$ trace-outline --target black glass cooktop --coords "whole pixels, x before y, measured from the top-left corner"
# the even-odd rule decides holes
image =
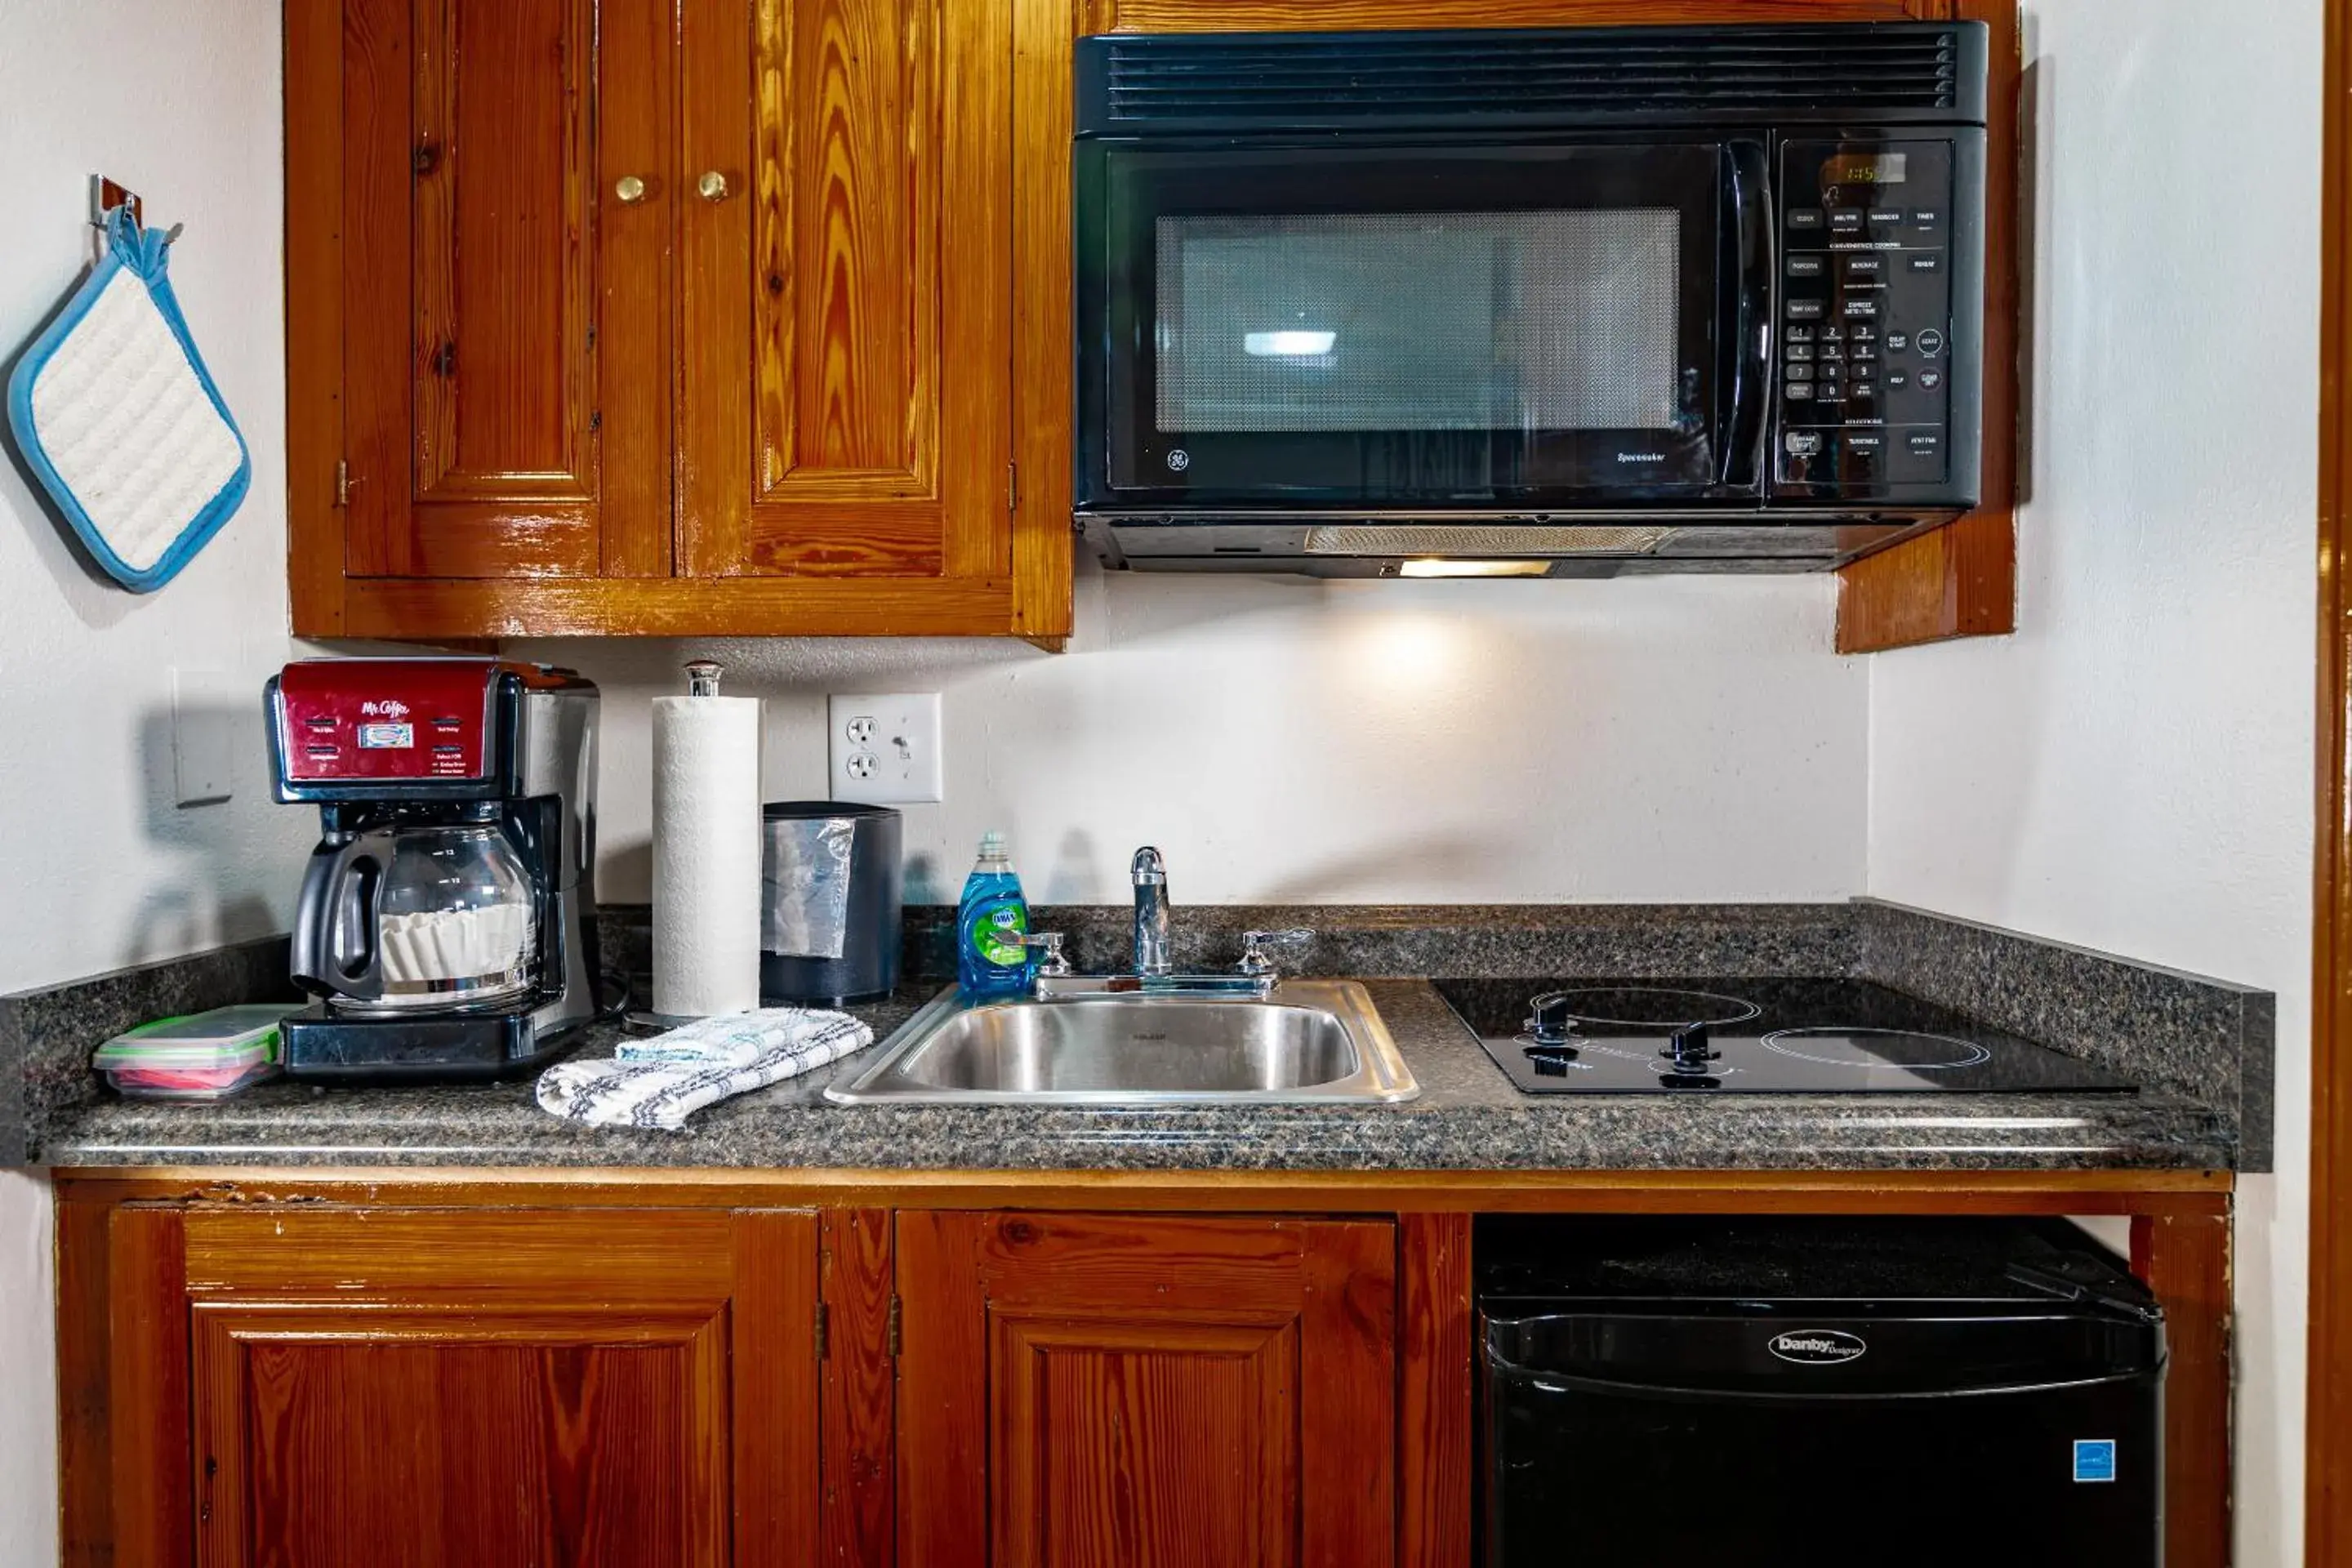
[[[1521,1091],[1531,1093],[1835,1093],[2132,1091],[2134,1087],[2099,1068],[1867,981],[1832,979],[1437,980],[1436,987]]]

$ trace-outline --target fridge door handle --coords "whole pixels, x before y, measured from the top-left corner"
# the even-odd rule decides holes
[[[1764,479],[1763,447],[1772,391],[1771,361],[1779,247],[1766,147],[1760,141],[1732,141],[1725,145],[1727,209],[1725,216],[1733,238],[1729,248],[1738,274],[1732,309],[1732,383],[1723,442],[1721,480],[1726,487],[1762,492]]]

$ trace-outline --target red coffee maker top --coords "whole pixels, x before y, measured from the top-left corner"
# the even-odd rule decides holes
[[[282,771],[289,784],[328,783],[476,781],[487,778],[494,765],[488,734],[498,675],[511,672],[529,680],[541,673],[534,667],[469,658],[309,659],[287,665],[278,679],[276,712]]]

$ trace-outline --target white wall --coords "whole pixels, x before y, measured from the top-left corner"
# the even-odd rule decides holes
[[[2021,516],[2020,633],[2013,638],[1887,655],[1870,668],[1870,891],[1875,895],[2266,987],[2279,994],[2279,1172],[2242,1186],[2239,1238],[2239,1563],[2266,1568],[2299,1562],[2313,773],[2315,415],[2322,9],[2316,0],[2226,5],[2210,0],[2027,0],[2029,56],[2039,60],[2032,501]]]
[[[136,597],[89,578],[13,465],[0,467],[0,992],[283,929],[308,824],[265,801],[257,711],[262,679],[286,658],[278,5],[267,0],[0,0],[0,163],[7,180],[0,255],[0,359],[14,359],[88,260],[86,177],[104,171],[142,193],[153,220],[188,226],[171,268],[188,319],[254,454],[253,483],[244,508],[180,579],[154,596]],[[56,1560],[56,1498],[47,1186],[35,1176],[0,1172],[0,1556],[16,1564]],[[174,808],[168,726],[173,667],[228,675],[242,691],[233,802],[183,811]]]
[[[906,810],[911,897],[953,901],[983,827],[1008,828],[1029,895],[1043,901],[1124,901],[1130,850],[1151,841],[1168,856],[1174,902],[1837,900],[1860,890],[1864,839],[1864,666],[1830,653],[1834,585],[1827,577],[1488,583],[1341,583],[1107,574],[1082,569],[1072,650],[1050,657],[1023,645],[803,639],[728,644],[551,642],[520,645],[528,654],[577,665],[603,684],[605,707],[601,896],[639,900],[647,896],[651,696],[681,689],[680,662],[709,650],[730,666],[725,689],[770,698],[766,777],[770,799],[824,795],[827,691],[942,690],[947,800]]]

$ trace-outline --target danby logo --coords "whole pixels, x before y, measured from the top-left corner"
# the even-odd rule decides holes
[[[1664,461],[1664,454],[1658,452],[1621,452],[1616,455],[1616,460],[1621,464],[1642,464],[1659,463]]]
[[[1801,1364],[1818,1365],[1840,1364],[1853,1361],[1866,1353],[1866,1342],[1856,1335],[1838,1331],[1802,1331],[1779,1334],[1768,1343],[1772,1354],[1784,1361]]]

